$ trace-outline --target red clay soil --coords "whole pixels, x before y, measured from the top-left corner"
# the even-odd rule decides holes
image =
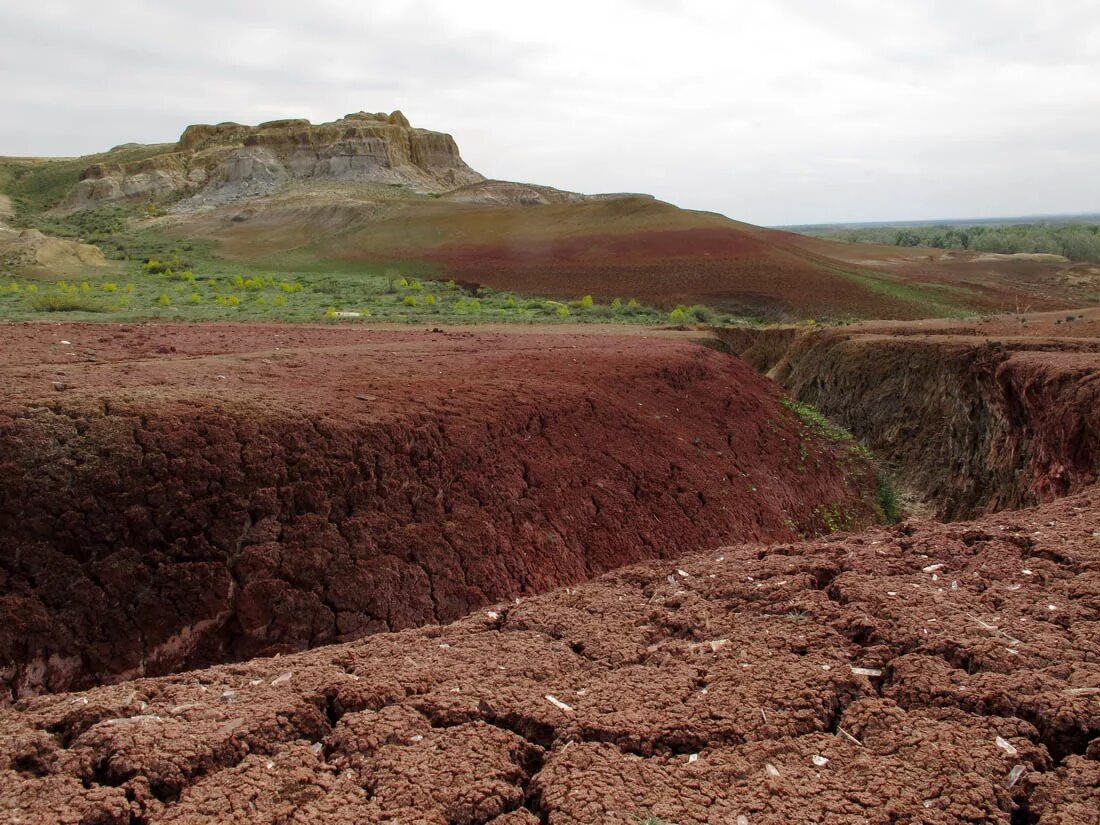
[[[66,694],[31,698],[0,712],[0,803],[4,822],[121,825],[172,823],[407,823],[515,825],[662,822],[685,824],[1023,823],[1096,825],[1100,799],[1100,488],[1055,503],[951,526],[920,521],[802,544],[746,545],[623,568],[578,587],[498,604],[450,625],[425,627],[292,655]]]
[[[828,317],[921,318],[948,315],[961,311],[1003,311],[1021,307],[1039,310],[1086,305],[1100,296],[1100,267],[937,250],[845,244],[741,223],[717,214],[686,210],[645,197],[633,196],[534,206],[473,204],[395,197],[374,202],[301,192],[172,219],[165,229],[176,237],[216,240],[221,254],[247,261],[294,254],[306,267],[311,259],[383,266],[414,261],[438,266],[440,277],[533,295],[573,299],[589,294],[603,301],[632,298],[661,307],[701,303],[730,312],[782,320]]]
[[[0,415],[0,697],[12,698],[289,651],[457,618],[484,604],[580,581],[621,565],[734,541],[781,540],[874,520],[874,472],[850,446],[818,437],[781,403],[779,390],[741,362],[682,338],[585,332],[391,331],[274,325],[133,326],[35,324],[0,326],[5,393]]]
[[[959,321],[873,322],[815,330],[805,328],[731,329],[718,332],[731,349],[786,386],[794,394],[853,431],[876,454],[894,463],[899,479],[936,507],[941,517],[954,519],[1041,502],[1082,489],[1100,476],[1100,309],[1041,314]]]

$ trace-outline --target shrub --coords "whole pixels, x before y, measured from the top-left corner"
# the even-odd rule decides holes
[[[416,307],[418,303],[416,296],[412,295],[408,295],[404,297],[403,302],[404,305],[410,307]]]
[[[417,280],[408,281],[408,288],[413,291],[421,291],[422,287],[421,283]]]
[[[287,301],[286,296],[281,294],[274,297],[273,304],[280,307],[285,305]]]
[[[327,308],[325,313],[326,317],[331,318],[337,318],[337,311],[335,307],[331,306]]]
[[[567,306],[562,305],[557,308],[555,313],[558,317],[563,318],[569,317],[571,313]]]
[[[688,319],[687,311],[685,307],[681,305],[672,310],[669,314],[669,321],[673,323],[682,323]]]
[[[708,306],[696,304],[691,307],[687,310],[688,315],[692,317],[697,321],[707,323],[713,321],[715,314]]]
[[[289,294],[297,293],[303,288],[301,283],[284,281],[278,283],[278,288],[283,292]]]
[[[424,297],[423,301],[426,306],[435,306],[437,302],[436,298],[433,294],[429,293]]]
[[[451,279],[446,282],[446,289],[452,290],[456,289],[456,285],[455,280]]]
[[[638,301],[634,298],[630,298],[627,304],[628,308],[637,308],[639,305]]]
[[[585,309],[591,309],[594,303],[593,299],[591,295],[584,295],[580,300],[578,304],[580,308]]]
[[[622,308],[623,304],[620,298],[614,298],[611,303],[611,308],[616,311]]]
[[[169,295],[165,293],[161,293],[157,300],[157,304],[164,306],[171,306],[171,299]]]
[[[117,291],[118,287],[116,283],[112,282],[106,282],[101,285],[101,289],[106,292],[112,293]]]
[[[891,477],[885,471],[879,471],[876,481],[876,498],[884,521],[893,524],[901,520],[902,516],[902,509],[900,499]]]
[[[72,311],[95,312],[107,312],[109,308],[87,297],[69,294],[54,294],[52,295],[41,295],[30,299],[29,304],[32,310],[38,312],[67,312]]]
[[[196,304],[201,303],[202,299],[202,295],[197,292],[192,292],[189,299],[192,304]]]

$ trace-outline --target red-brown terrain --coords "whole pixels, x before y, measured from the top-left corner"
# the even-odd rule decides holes
[[[953,321],[873,322],[816,329],[806,327],[732,328],[717,332],[732,350],[787,387],[795,395],[854,432],[860,441],[893,464],[899,478],[933,506],[940,517],[954,519],[1042,502],[1080,490],[1100,477],[1100,308],[1065,313],[1034,313]]]
[[[263,199],[167,220],[165,231],[180,239],[213,239],[221,255],[244,261],[291,254],[305,266],[317,259],[374,265],[415,261],[436,267],[439,276],[520,293],[567,298],[589,294],[601,300],[633,298],[662,307],[698,303],[749,316],[794,320],[817,317],[927,318],[967,311],[989,312],[1067,308],[1094,302],[1100,293],[1100,269],[1093,265],[1033,260],[1034,256],[986,255],[965,252],[846,244],[736,222],[717,214],[686,210],[643,196],[621,196],[562,202],[505,204],[399,198],[391,194],[289,191]]]
[[[1092,825],[1100,806],[1100,497],[1096,488],[1038,509],[996,514],[970,524],[911,523],[802,544],[746,545],[624,568],[584,585],[494,606],[452,624],[381,635],[299,654],[20,702],[16,709],[0,710],[0,792],[4,821],[14,823],[490,823],[508,825],[668,822],[681,823],[1024,823]]]
[[[453,620],[489,602],[575,583],[627,563],[739,541],[788,539],[874,521],[874,472],[851,444],[822,438],[780,403],[779,389],[739,361],[681,337],[581,332],[379,331],[279,325],[33,325],[0,326],[5,394],[0,410],[0,684],[9,699],[295,650],[378,632]]]
[[[1022,823],[1095,825],[1100,814],[1100,494],[1095,417],[1100,311],[1073,315],[723,333],[726,344],[855,426],[937,510],[980,519],[951,525],[921,520],[795,542],[794,532],[824,533],[822,502],[839,501],[866,521],[868,467],[847,443],[814,436],[747,364],[670,332],[587,330],[376,331],[278,326],[5,326],[9,396],[1,423],[7,652],[16,705],[0,711],[0,813],[10,823],[549,823]],[[116,663],[153,673],[371,634],[304,652],[48,696],[27,694],[127,675]],[[80,659],[77,670],[56,667],[60,654]]]

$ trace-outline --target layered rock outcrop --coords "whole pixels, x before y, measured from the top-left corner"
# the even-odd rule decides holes
[[[413,127],[399,110],[389,114],[354,113],[331,123],[313,125],[307,120],[278,120],[252,127],[234,123],[188,126],[176,146],[176,150],[137,162],[120,164],[95,164],[86,169],[63,205],[68,208],[84,208],[106,202],[188,194],[188,209],[269,194],[290,181],[322,179],[374,183],[406,187],[423,192],[439,193],[481,181],[485,178],[464,163],[454,139],[448,134]]]
[[[105,266],[107,262],[101,250],[96,246],[65,239],[48,236],[35,229],[18,230],[9,228],[0,221],[0,269],[47,270],[64,273],[79,268]]]

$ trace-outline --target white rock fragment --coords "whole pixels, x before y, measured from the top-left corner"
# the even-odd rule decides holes
[[[1016,764],[1010,771],[1006,778],[1005,785],[1006,788],[1011,788],[1016,785],[1026,770],[1025,766],[1021,764]]]
[[[698,760],[698,753],[693,753],[688,756],[688,764],[692,764]]]
[[[780,773],[778,769],[771,763],[765,763],[765,770],[768,775],[774,777],[779,777]]]
[[[877,668],[869,668],[853,666],[850,666],[851,672],[856,675],[860,675],[870,677],[878,677],[882,675],[882,670]]]
[[[285,683],[290,681],[292,677],[292,673],[288,671],[281,674],[271,681],[270,685],[277,685]]]
[[[1033,575],[1033,571],[1029,569],[1026,568],[1021,571],[1023,575],[1027,575],[1028,576]]]
[[[547,694],[544,698],[556,707],[567,712],[572,712],[573,708],[552,695]]]
[[[499,619],[500,614],[496,611],[487,611],[486,615],[487,615],[489,619],[494,620]]]
[[[995,738],[995,744],[1009,755],[1015,755],[1018,753],[1018,749],[1000,735]]]
[[[315,755],[319,755],[323,749],[323,744],[320,742],[316,742],[311,745],[311,750]]]
[[[923,567],[922,571],[926,573],[934,573],[944,568],[946,564],[940,563],[936,563]]]
[[[132,723],[157,722],[162,721],[162,717],[155,715],[136,715],[131,717],[117,718],[107,720],[104,724],[111,725],[116,725]]]
[[[829,760],[827,757],[820,755],[815,755],[811,757],[812,763],[818,767],[823,767],[828,764]]]
[[[677,574],[682,577],[687,578],[691,576],[685,571],[681,569],[677,569]]]
[[[749,820],[747,816],[743,814],[737,816],[736,821],[736,825],[749,825]]]
[[[60,340],[59,344],[64,345],[71,345],[71,342],[67,340]]]

